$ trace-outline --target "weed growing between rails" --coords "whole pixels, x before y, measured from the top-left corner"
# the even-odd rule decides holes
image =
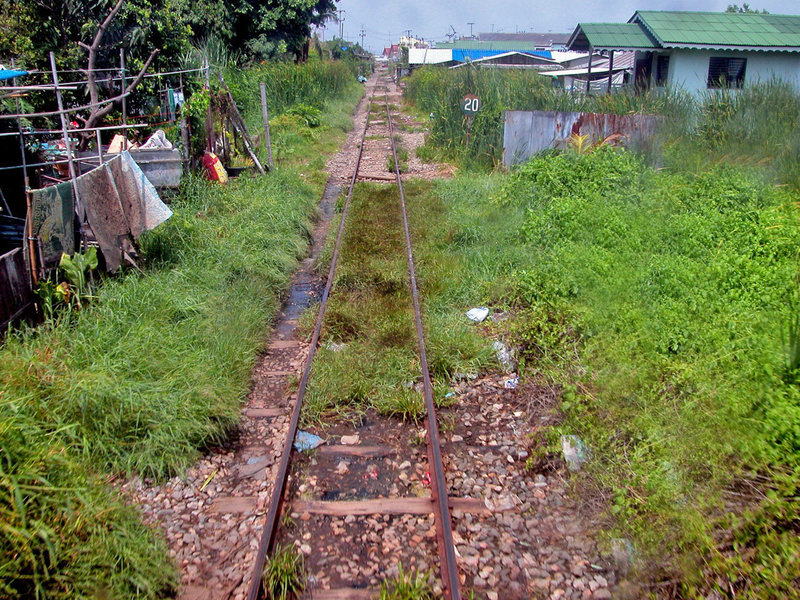
[[[652,584],[671,579],[686,597],[705,597],[712,589],[760,598],[797,597],[800,548],[796,539],[799,445],[794,425],[800,417],[800,393],[787,371],[785,343],[796,306],[790,301],[796,281],[796,249],[800,234],[795,194],[770,184],[756,168],[720,166],[696,175],[652,171],[630,154],[604,148],[582,156],[574,153],[537,157],[512,176],[463,176],[428,187],[407,186],[412,215],[424,215],[424,207],[441,212],[441,219],[412,218],[417,243],[427,316],[484,303],[513,313],[507,327],[522,351],[524,374],[563,391],[560,406],[566,418],[554,435],[577,434],[587,443],[593,457],[577,487],[608,504],[613,536],[631,539],[640,573],[650,572]],[[430,222],[437,222],[435,237],[423,234]]]
[[[420,370],[413,327],[413,315],[408,289],[408,277],[396,189],[384,186],[358,184],[353,195],[350,222],[346,227],[341,260],[333,294],[330,298],[323,331],[325,343],[318,353],[308,390],[304,419],[321,425],[329,415],[353,416],[371,408],[382,414],[417,422],[424,413],[422,398],[416,384]],[[444,383],[453,373],[481,369],[491,362],[490,346],[481,339],[468,339],[469,329],[455,326],[448,316],[436,316],[438,329],[430,328],[426,331],[431,375],[440,382],[435,388],[436,399],[441,402],[446,391]]]

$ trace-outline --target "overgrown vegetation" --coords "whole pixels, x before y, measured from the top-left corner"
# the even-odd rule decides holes
[[[503,110],[544,110],[585,111],[616,114],[650,114],[667,116],[670,123],[660,131],[667,153],[666,160],[689,169],[702,169],[710,161],[734,161],[766,165],[787,183],[800,184],[800,141],[795,133],[800,125],[800,96],[789,83],[776,80],[768,81],[739,90],[711,90],[696,97],[676,89],[649,91],[640,95],[628,90],[606,95],[573,95],[553,87],[550,79],[531,71],[470,68],[451,70],[424,68],[417,71],[407,80],[406,97],[423,113],[432,115],[427,143],[428,153],[460,162],[463,166],[484,168],[498,165],[502,155]],[[476,94],[482,99],[482,109],[473,119],[470,147],[466,150],[466,117],[462,114],[460,100],[467,92]]]
[[[450,70],[428,67],[417,70],[406,82],[405,95],[422,114],[429,115],[430,134],[426,145],[436,148],[443,158],[460,162],[464,166],[484,168],[498,165],[502,157],[503,110],[536,110],[589,111],[619,114],[639,113],[669,115],[684,119],[688,116],[687,107],[691,105],[691,97],[680,92],[636,94],[630,92],[585,97],[568,94],[554,87],[551,80],[533,71],[512,69],[488,69],[473,67]],[[467,118],[461,111],[461,100],[467,94],[478,94],[482,103],[480,111],[473,117],[469,149],[466,149]]]
[[[416,422],[424,417],[424,404],[417,384],[421,376],[413,318],[399,200],[396,187],[358,184],[352,198],[334,290],[327,308],[322,339],[324,343],[317,354],[305,404],[304,419],[319,424],[332,414],[348,417],[372,408],[382,414]],[[442,383],[459,373],[475,372],[492,362],[491,348],[449,309],[432,315],[427,334],[427,349],[432,377]],[[437,387],[436,399],[442,401],[442,385]]]
[[[426,576],[415,571],[405,572],[401,564],[398,564],[398,574],[391,580],[382,582],[380,593],[379,600],[433,600],[435,596]]]
[[[725,595],[765,598],[796,597],[800,576],[797,487],[800,480],[800,394],[793,374],[796,330],[797,249],[800,238],[796,191],[774,185],[762,169],[747,165],[713,164],[697,173],[652,169],[632,153],[606,147],[582,154],[572,151],[540,155],[509,176],[465,175],[447,183],[407,185],[411,215],[423,214],[413,222],[415,236],[433,220],[440,235],[434,256],[419,259],[428,316],[444,305],[465,309],[482,303],[504,308],[515,315],[508,327],[522,351],[524,374],[563,391],[561,406],[567,417],[559,432],[579,434],[595,456],[586,475],[610,507],[616,535],[634,540],[639,565],[654,582],[677,579],[686,597],[704,597],[713,589]],[[445,296],[429,286],[441,269],[451,272]],[[438,205],[441,218],[429,218]]]
[[[268,558],[263,571],[262,586],[265,596],[269,600],[295,600],[300,598],[306,586],[306,576],[303,556],[292,544],[278,547]]]
[[[335,145],[352,125],[349,116],[362,89],[355,84],[326,106],[313,138],[286,136],[286,156],[267,177],[237,179],[223,187],[190,175],[172,205],[174,217],[141,239],[146,268],[104,281],[89,304],[54,313],[54,318],[37,329],[23,329],[9,333],[0,351],[0,595],[12,598],[138,597],[157,598],[172,595],[177,580],[161,537],[143,526],[134,510],[125,506],[105,484],[119,474],[161,479],[179,472],[194,461],[203,449],[224,439],[238,419],[240,403],[247,390],[251,368],[290,275],[307,248],[312,220],[325,177],[320,152]]]

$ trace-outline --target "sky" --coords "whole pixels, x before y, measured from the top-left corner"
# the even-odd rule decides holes
[[[451,25],[460,36],[470,34],[470,21],[473,33],[497,31],[511,33],[518,32],[572,32],[579,22],[626,22],[636,10],[681,10],[723,12],[730,3],[743,4],[736,0],[572,0],[564,2],[557,0],[486,0],[479,2],[472,0],[339,0],[336,7],[343,12],[344,39],[361,43],[360,35],[362,26],[365,34],[364,45],[368,51],[379,52],[410,30],[413,36],[433,41],[447,41],[446,34],[452,32]],[[765,9],[774,14],[800,14],[800,0],[752,0],[748,2],[753,9]],[[325,40],[339,34],[339,23],[329,22],[326,27]]]

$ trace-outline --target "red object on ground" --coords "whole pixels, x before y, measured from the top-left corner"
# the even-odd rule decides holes
[[[222,183],[226,183],[228,179],[228,176],[221,162],[216,154],[206,151],[202,158],[202,163],[206,171],[206,175],[210,180]]]

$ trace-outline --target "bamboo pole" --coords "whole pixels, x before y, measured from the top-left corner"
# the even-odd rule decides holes
[[[270,171],[274,170],[274,165],[272,153],[268,115],[268,108],[266,96],[266,87],[264,82],[260,82],[260,89],[262,108],[262,112],[265,134],[265,140],[267,151],[267,155],[268,167]]]
[[[68,130],[66,116],[63,105],[63,101],[59,85],[54,52],[50,51],[50,60],[53,79],[62,128],[63,139],[64,139],[70,177],[72,185],[75,204],[81,219],[80,227],[81,235],[81,244],[85,246],[84,232],[85,210],[80,201],[76,178],[75,166],[73,160],[71,145]]]
[[[121,101],[122,119],[122,136],[123,134],[122,150],[127,150],[127,104],[126,99],[124,96]],[[126,87],[126,77],[125,58],[124,49],[120,48],[120,67],[121,89],[123,93]]]
[[[31,283],[32,289],[35,289],[38,284],[38,274],[37,257],[35,239],[33,233],[32,196],[28,172],[27,159],[25,153],[23,132],[20,117],[17,120],[19,135],[19,140],[23,172],[23,178],[24,192],[26,200],[26,218],[25,229],[27,241],[26,245],[29,255],[29,259]],[[19,98],[15,98],[15,107],[18,114],[21,110]],[[13,69],[16,63],[12,60],[11,64]],[[12,83],[16,83],[16,78],[12,78]]]

